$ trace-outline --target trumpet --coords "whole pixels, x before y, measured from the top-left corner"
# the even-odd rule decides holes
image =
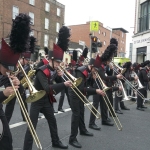
[[[145,99],[145,97],[143,95],[138,89],[136,89],[136,87],[134,87],[134,85],[131,84],[123,75],[123,79],[122,80],[124,80],[131,87],[132,90],[135,90],[137,93],[142,99]],[[125,72],[123,68],[121,68],[118,66],[114,64],[114,62],[112,62],[115,66],[113,69],[115,73],[119,74],[119,71],[116,68],[121,69],[122,72],[120,73]],[[117,67],[115,68],[115,67]]]
[[[38,137],[32,123],[28,113],[26,109],[20,94],[18,90],[16,90],[11,79],[9,77],[9,80],[12,86],[15,93],[15,97],[16,96],[19,103],[24,116],[27,123],[32,136],[38,149],[41,150],[42,150],[42,147]],[[6,74],[9,75],[9,73]]]
[[[100,86],[99,85],[100,84],[105,94],[105,96],[103,96],[103,98],[111,115],[119,131],[123,130],[122,129],[122,126],[119,119],[116,114],[114,109],[110,102],[110,101],[107,95],[104,87],[103,86],[104,83],[103,82],[97,71],[95,71],[96,78],[99,80],[98,81],[98,82],[97,82],[97,81],[95,78],[95,81],[99,89],[100,89]],[[116,118],[116,120],[113,116],[113,112],[115,114]],[[111,106],[112,112],[110,109]],[[105,97],[106,95],[106,99]],[[109,106],[110,104],[110,108]],[[99,82],[99,83],[98,85],[98,83]]]
[[[78,89],[77,84],[74,84],[73,80],[74,82],[74,76],[72,80],[72,75],[70,75],[70,73],[65,70],[62,66],[59,66],[58,69],[63,72],[64,72],[64,76],[71,81],[72,81],[72,86],[74,86],[70,88],[74,91],[74,92],[79,98],[88,108],[93,114],[97,119],[99,119],[101,115],[98,110],[94,107],[86,97],[87,96],[83,96],[85,95]],[[94,110],[94,111],[88,106],[90,105]],[[62,77],[64,80],[65,81],[67,80],[62,76]],[[82,81],[83,80],[80,80],[80,84]],[[85,99],[87,102],[87,103],[84,101]]]

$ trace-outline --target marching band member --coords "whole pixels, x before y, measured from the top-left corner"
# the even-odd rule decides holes
[[[117,46],[116,48],[115,44],[110,44],[104,52],[100,58],[98,55],[95,61],[95,65],[94,66],[98,68],[98,73],[101,78],[101,79],[105,81],[105,83],[108,82],[116,80],[118,77],[118,79],[122,78],[122,75],[121,74],[114,76],[106,76],[105,73],[104,64],[109,64],[112,59],[112,56],[113,58],[115,51],[116,53]],[[97,110],[98,108],[99,102],[100,104],[101,109],[102,125],[114,126],[113,125],[115,124],[111,123],[111,122],[109,118],[108,119],[107,107],[104,100],[103,101],[103,97],[100,95],[94,95],[93,98],[93,105]],[[96,130],[100,129],[95,123],[95,119],[96,119],[94,115],[92,114],[91,114],[89,123],[89,127]],[[94,83],[94,87],[97,87],[96,83]]]
[[[119,108],[119,102],[120,104],[120,108],[123,110],[131,110],[125,106],[123,100],[122,102],[123,98],[122,92],[119,93],[121,94],[117,94],[117,92],[115,92],[115,112],[119,114],[123,114],[123,113]],[[123,74],[126,79],[130,81],[136,80],[139,78],[135,77],[136,78],[132,77],[131,76],[131,67],[132,63],[130,62],[126,62],[123,66],[125,69],[126,67],[126,70],[124,74]],[[121,80],[121,82],[125,83],[124,82],[124,81]],[[128,87],[127,83],[126,84]]]
[[[139,90],[144,97],[147,98],[147,90],[149,79],[147,75],[148,73],[147,69],[150,69],[148,67],[150,63],[150,61],[148,60],[140,64],[140,69],[138,75],[139,79],[141,83],[144,88],[140,89]],[[143,100],[139,95],[138,93],[137,96],[137,110],[145,111],[144,110],[143,108],[148,108],[143,105]]]
[[[31,19],[28,15],[24,14],[19,14],[13,21],[12,28],[10,36],[10,46],[6,43],[4,39],[2,39],[2,42],[0,52],[0,70],[1,74],[0,83],[1,86],[7,83],[8,81],[7,72],[10,73],[14,72],[17,70],[16,66],[19,59],[21,53],[26,51],[29,48],[27,42],[28,44],[30,28],[30,23]],[[12,138],[8,123],[7,119],[2,108],[2,104],[3,100],[4,100],[12,94],[14,94],[14,90],[10,84],[4,91],[0,92],[0,118],[2,122],[4,128],[2,140],[1,138],[0,143],[0,149],[3,150],[13,150],[12,142]],[[19,93],[23,93],[24,89],[23,88],[20,84],[20,81],[16,78],[18,77],[10,76],[15,87],[15,89],[19,89]],[[19,28],[19,29],[17,28],[18,26]]]
[[[23,67],[26,73],[27,75],[30,70],[31,69],[29,64],[31,53],[35,52],[34,51],[35,45],[35,38],[31,36],[30,39],[30,45],[29,50],[21,54],[21,58],[19,60]],[[5,110],[5,114],[7,118],[8,123],[9,123],[13,113],[16,100],[16,97],[14,97],[10,102],[6,104]],[[25,103],[26,97],[26,91],[24,88],[24,92],[21,95],[23,101],[26,109],[28,112],[28,107],[26,101]],[[20,81],[22,80],[24,76],[22,72],[19,72],[19,74],[17,74],[17,76]],[[21,109],[21,114],[24,122],[25,121],[26,121],[22,112],[22,111]]]
[[[61,77],[57,76],[62,76],[62,72],[58,71],[59,66],[62,61],[64,52],[68,49],[68,45],[69,37],[68,37],[70,30],[66,27],[64,26],[60,29],[59,34],[58,43],[53,45],[53,51],[49,51],[49,61],[48,65],[45,65],[38,68],[36,73],[36,77],[34,83],[36,89],[39,90],[44,90],[46,91],[46,95],[44,97],[37,101],[31,104],[30,115],[31,120],[33,124],[34,128],[36,128],[36,124],[37,126],[39,112],[43,113],[48,123],[51,135],[52,142],[52,146],[55,147],[63,149],[67,149],[68,147],[61,142],[58,136],[56,119],[54,115],[53,106],[53,102],[57,102],[56,101],[53,95],[58,93],[62,91],[66,86],[68,87],[72,85],[70,81],[62,82]],[[30,150],[32,149],[33,139],[29,129],[27,129],[24,142],[24,146],[23,150]],[[56,84],[52,84],[53,80],[56,80],[56,75],[57,77],[57,82],[61,82]]]
[[[82,147],[80,143],[78,142],[76,137],[78,133],[78,127],[80,131],[80,135],[89,136],[93,136],[93,134],[89,132],[86,128],[84,121],[84,103],[80,99],[74,92],[71,88],[69,88],[70,104],[72,112],[71,127],[71,134],[69,140],[69,144],[77,148],[81,148]],[[82,66],[77,68],[75,71],[74,76],[77,78],[81,77],[83,79],[81,83],[78,87],[78,88],[84,95],[88,94],[89,95],[97,94],[104,95],[104,92],[102,90],[93,88],[88,88],[87,85],[86,79],[88,76],[88,74],[91,70],[91,65],[85,65],[87,66]]]

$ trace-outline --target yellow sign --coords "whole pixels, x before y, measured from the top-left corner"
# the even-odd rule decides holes
[[[90,31],[99,31],[99,22],[97,21],[94,21],[90,22]]]

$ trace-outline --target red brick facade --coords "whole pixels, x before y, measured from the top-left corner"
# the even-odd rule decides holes
[[[126,32],[125,30],[121,28],[117,29],[117,28],[112,30],[112,32],[106,28],[105,27],[104,28],[102,23],[98,23],[100,24],[99,29],[99,31],[98,32],[94,32],[93,35],[97,36],[100,41],[103,45],[100,49],[100,53],[103,53],[106,48],[109,44],[110,40],[110,37],[115,37],[118,41],[118,56],[121,56],[121,53],[126,53]],[[71,29],[71,41],[74,42],[78,43],[80,41],[78,40],[83,41],[84,41],[86,45],[86,46],[90,47],[90,24],[88,21],[86,24],[74,25],[69,26]]]
[[[56,31],[56,25],[57,21],[60,25],[60,28],[64,22],[64,18],[65,6],[54,0],[35,0],[35,5],[31,5],[29,4],[29,0],[0,0],[0,38],[4,37],[4,38],[8,36],[10,33],[11,26],[12,22],[12,14],[13,6],[15,6],[19,8],[19,13],[25,13],[29,14],[29,12],[35,13],[34,14],[34,25],[32,25],[32,29],[34,30],[34,35],[36,39],[37,37],[37,45],[39,45],[42,49],[44,46],[44,36],[46,33],[49,37],[48,44],[48,48],[52,49],[53,47],[53,42],[55,43],[58,33]],[[47,31],[45,28],[45,18],[48,18],[49,20],[49,28]],[[45,11],[45,4],[46,2],[50,4],[50,11],[48,12]],[[57,16],[57,9],[58,7],[61,11],[61,15],[59,16]]]

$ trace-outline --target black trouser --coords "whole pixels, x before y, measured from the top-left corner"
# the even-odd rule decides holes
[[[7,121],[6,116],[5,116],[3,111],[1,107],[0,110],[0,120],[2,121],[3,127],[4,128],[3,131],[3,136],[1,140],[0,141],[0,150],[13,150],[12,143],[12,137],[9,126]]]
[[[70,101],[68,93],[68,88],[66,86],[65,89],[61,91],[61,96],[60,97],[58,106],[58,110],[61,109],[62,109],[63,104],[65,96],[65,92],[68,100],[68,104],[70,105]]]
[[[84,132],[87,131],[86,126],[85,128],[84,117],[84,102],[83,104],[82,100],[79,99],[73,91],[69,88],[68,90],[70,99],[70,106],[72,110],[71,126],[71,133],[69,141],[73,141],[76,140],[76,137],[78,133],[78,127],[80,131],[80,132]]]
[[[99,103],[100,105],[100,109],[101,113],[102,121],[107,121],[108,116],[107,107],[105,102],[103,98],[101,97],[103,96],[97,95],[93,95],[93,105],[96,109],[97,111],[98,109]],[[95,124],[96,117],[94,117],[96,116],[92,114],[94,113],[91,113],[90,118],[89,125]],[[94,109],[92,107],[92,111],[96,113]]]
[[[127,96],[131,96],[131,90],[132,89],[128,90],[130,89],[127,89]]]
[[[137,107],[142,107],[143,103],[143,99],[138,95],[140,94],[137,94]],[[147,95],[147,91],[143,88],[144,89],[139,89],[139,91],[142,95],[143,93],[143,95],[146,99]]]
[[[115,110],[119,110],[119,104],[120,102],[120,107],[123,108],[124,108],[124,102],[122,101],[123,97],[122,96],[120,97],[117,96],[115,91],[115,102],[114,100],[115,106]]]
[[[52,105],[51,105],[48,97],[46,96],[43,97],[43,98],[31,104],[30,113],[30,117],[33,125],[36,130],[36,128],[38,120],[39,112],[42,112],[44,115],[48,123],[50,131],[52,142],[53,143],[57,143],[59,140],[57,129],[57,125],[55,116],[54,115]],[[25,135],[24,146],[23,150],[32,150],[33,139],[29,129],[28,127]]]
[[[8,123],[9,123],[13,113],[15,105],[16,99],[16,97],[15,97],[8,103],[7,104],[5,109],[5,113]],[[26,97],[26,93],[24,92],[21,96],[25,106],[25,107],[28,112],[28,107],[26,101],[25,103]],[[21,113],[23,120],[25,120],[24,116],[22,112],[22,111],[21,109]]]

